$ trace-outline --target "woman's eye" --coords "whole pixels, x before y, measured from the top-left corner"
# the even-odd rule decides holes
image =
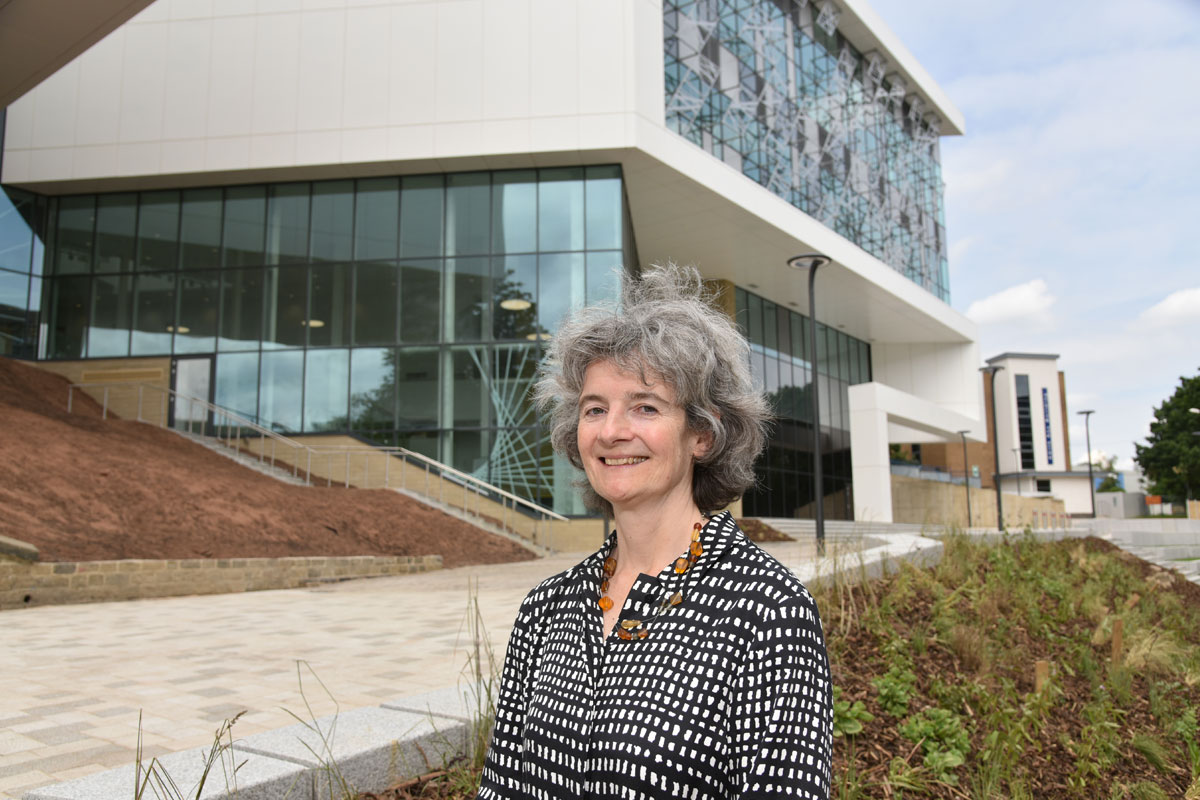
[[[590,407],[584,409],[583,416],[597,416],[603,413],[603,409],[599,407]]]
[[[641,405],[638,410],[644,414],[657,414],[657,408],[653,406],[645,405]]]

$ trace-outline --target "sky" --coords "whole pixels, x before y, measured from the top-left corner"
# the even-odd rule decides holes
[[[868,0],[964,115],[966,135],[941,138],[952,306],[978,323],[982,359],[1006,352],[1054,353],[1065,374],[1073,463],[1086,463],[1085,430],[1078,410],[1092,409],[1091,449],[1117,458],[1119,467],[1132,468],[1133,441],[1144,442],[1155,408],[1175,390],[1181,377],[1200,373],[1200,30],[1199,0],[1055,0],[1051,3],[997,3],[980,0]]]

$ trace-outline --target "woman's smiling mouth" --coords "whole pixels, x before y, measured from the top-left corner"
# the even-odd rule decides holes
[[[624,457],[620,458],[606,457],[601,457],[601,459],[607,466],[619,466],[636,464],[648,460],[647,457]]]

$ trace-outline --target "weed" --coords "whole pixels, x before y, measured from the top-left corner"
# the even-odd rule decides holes
[[[1141,781],[1130,787],[1130,792],[1132,800],[1169,800],[1169,796],[1156,784],[1146,781]]]
[[[141,800],[148,797],[145,791],[150,790],[158,800],[196,800],[201,797],[205,786],[214,767],[220,766],[227,791],[237,795],[236,774],[243,764],[235,762],[232,733],[232,726],[247,712],[243,711],[222,723],[216,732],[210,749],[203,761],[203,770],[197,784],[185,793],[157,758],[151,758],[150,762],[143,767],[142,715],[139,710],[138,731],[135,758],[135,777],[134,800]]]
[[[930,708],[909,718],[900,728],[901,733],[910,740],[920,744],[925,754],[924,765],[937,779],[952,785],[957,784],[957,775],[952,771],[963,763],[969,751],[969,739],[959,716],[948,709]]]
[[[950,631],[948,643],[950,648],[958,658],[963,668],[967,671],[978,675],[988,672],[991,667],[991,660],[988,650],[988,638],[985,631],[974,625],[955,625]]]
[[[874,720],[874,715],[867,711],[862,701],[858,700],[852,702],[840,699],[842,692],[841,687],[835,686],[833,691],[834,695],[833,722],[833,737],[852,736],[858,734],[863,730],[863,723]]]
[[[1164,774],[1171,770],[1167,750],[1158,740],[1148,734],[1139,732],[1132,737],[1131,744],[1134,749],[1138,751],[1155,770]]]
[[[916,676],[911,670],[894,665],[885,675],[875,679],[871,682],[879,694],[879,702],[882,709],[888,714],[897,718],[901,718],[908,714],[909,703],[916,681]]]

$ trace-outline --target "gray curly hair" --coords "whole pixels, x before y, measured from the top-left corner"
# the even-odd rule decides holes
[[[623,274],[619,305],[595,305],[576,310],[562,322],[540,367],[533,397],[540,412],[548,415],[553,449],[581,470],[583,466],[578,446],[579,402],[587,367],[608,360],[622,370],[642,375],[653,373],[673,388],[692,431],[711,437],[711,447],[695,462],[692,493],[697,507],[706,512],[718,510],[739,498],[756,481],[752,466],[763,447],[770,414],[762,393],[754,389],[749,366],[749,344],[729,317],[713,305],[714,296],[694,268],[670,264],[650,268],[639,276]],[[584,480],[579,483],[587,509],[612,516],[613,507]]]

